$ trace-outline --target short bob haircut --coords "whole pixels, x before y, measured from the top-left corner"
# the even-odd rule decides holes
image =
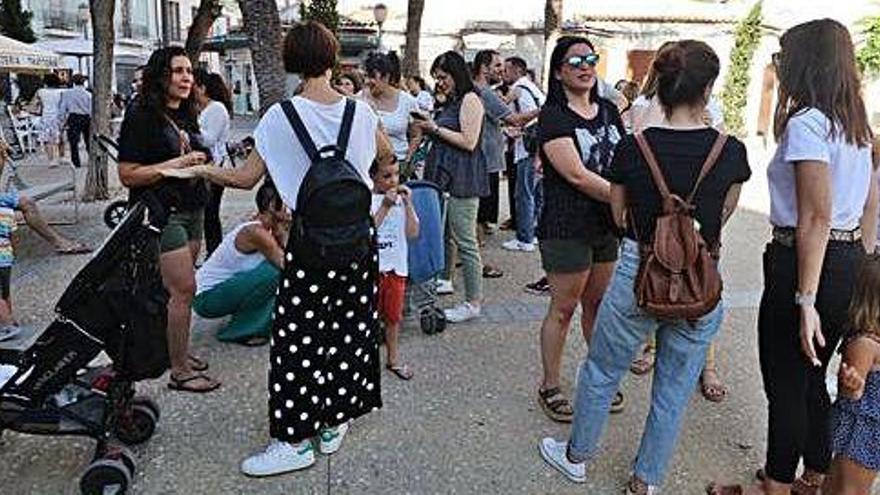
[[[334,34],[322,24],[314,21],[296,24],[288,33],[284,41],[283,58],[285,70],[289,73],[297,73],[304,79],[320,77],[336,65],[340,45]]]
[[[455,100],[462,98],[466,94],[474,90],[473,83],[468,65],[462,56],[458,53],[454,51],[447,51],[436,58],[433,62],[430,69],[431,75],[435,74],[437,70],[441,70],[451,76],[455,85],[454,92],[454,96],[450,99]]]

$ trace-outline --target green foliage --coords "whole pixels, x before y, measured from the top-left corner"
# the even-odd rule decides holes
[[[865,36],[864,43],[858,50],[856,54],[858,64],[865,77],[871,78],[880,76],[880,16],[864,18],[860,23],[862,31]]]
[[[34,13],[22,9],[21,0],[2,0],[2,4],[0,4],[0,33],[8,37],[27,43],[32,43],[36,41],[36,37],[31,27],[31,21]]]
[[[729,69],[724,85],[722,96],[724,121],[727,132],[737,136],[742,136],[746,134],[744,113],[747,105],[750,70],[754,54],[760,43],[761,37],[761,25],[762,19],[761,2],[759,1],[753,7],[745,18],[740,21],[736,28],[734,46],[731,51]]]
[[[337,11],[337,0],[310,0],[307,5],[305,1],[300,3],[300,17],[303,22],[311,20],[319,22],[323,24],[336,35],[339,23],[339,15]]]

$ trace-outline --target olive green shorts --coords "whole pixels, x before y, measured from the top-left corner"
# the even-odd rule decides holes
[[[610,234],[597,239],[555,239],[541,240],[539,244],[542,260],[542,266],[546,273],[573,273],[587,270],[594,264],[612,262],[617,261],[619,243],[616,237]]]
[[[160,242],[160,249],[161,253],[173,251],[186,246],[191,242],[200,241],[203,239],[204,219],[204,212],[201,208],[200,210],[183,212],[175,212],[170,214],[167,224],[162,231]]]

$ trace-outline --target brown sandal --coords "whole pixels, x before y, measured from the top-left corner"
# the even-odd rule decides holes
[[[701,392],[704,398],[710,402],[719,403],[725,400],[729,391],[721,381],[715,368],[705,368],[700,375]],[[710,374],[709,378],[706,377]]]
[[[570,401],[562,393],[559,387],[555,387],[550,389],[538,391],[538,401],[546,415],[555,422],[569,423],[572,421],[573,411]]]
[[[742,485],[721,485],[714,483],[712,483],[706,487],[706,495],[745,495]]]
[[[208,370],[209,366],[208,362],[204,360],[193,355],[188,355],[187,358],[191,369],[196,372],[203,372]]]
[[[654,367],[656,355],[656,348],[652,345],[646,345],[643,349],[640,356],[633,361],[630,367],[630,371],[634,374],[640,376],[649,373]]]
[[[817,495],[823,483],[824,479],[809,481],[804,474],[801,477],[797,478],[791,486],[791,491],[792,495]],[[756,479],[762,481],[766,481],[767,477],[763,468],[757,470],[755,474]],[[822,476],[817,473],[818,476]]]
[[[169,376],[168,389],[193,393],[206,393],[211,392],[219,388],[221,384],[213,379],[203,374],[198,373],[186,378],[179,378],[174,376],[173,374]],[[193,382],[198,380],[202,380],[208,384],[206,387],[202,388],[194,386]]]

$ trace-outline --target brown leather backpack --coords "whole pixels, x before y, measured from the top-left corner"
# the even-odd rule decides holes
[[[658,318],[671,320],[684,319],[692,320],[704,316],[715,308],[721,298],[722,280],[717,268],[717,248],[711,249],[698,231],[693,214],[695,208],[693,201],[700,184],[717,162],[728,136],[720,133],[704,163],[692,190],[685,200],[670,192],[654,154],[643,135],[639,132],[635,137],[662,198],[663,212],[657,217],[653,243],[640,243],[641,260],[635,284],[635,294],[638,305],[646,312]]]

